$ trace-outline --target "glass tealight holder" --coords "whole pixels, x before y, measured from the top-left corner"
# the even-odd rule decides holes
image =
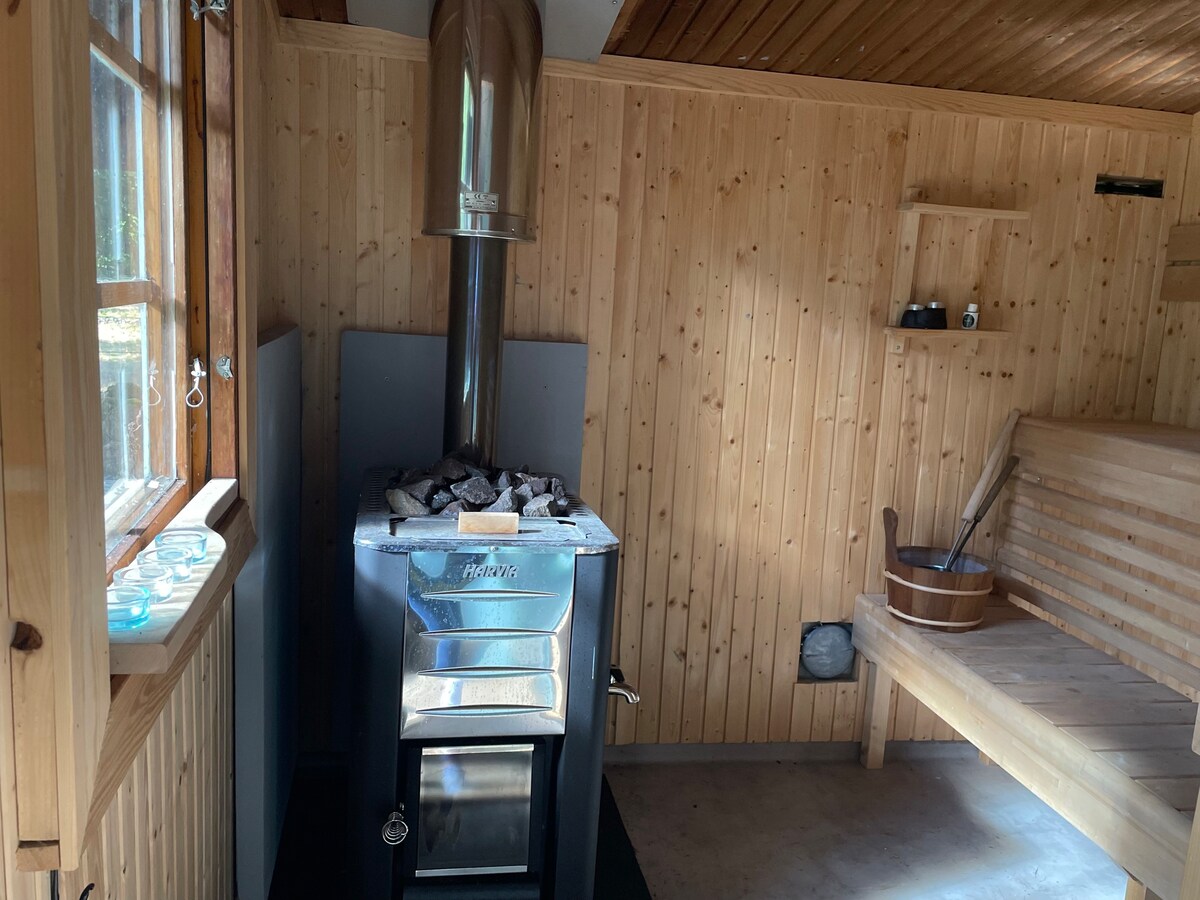
[[[137,561],[139,565],[157,565],[164,566],[172,572],[173,580],[179,582],[184,581],[190,576],[194,560],[191,551],[183,547],[156,547],[144,550],[137,554]]]
[[[155,539],[156,546],[162,548],[172,547],[186,549],[192,554],[193,562],[198,562],[204,559],[206,555],[208,537],[206,532],[198,529],[172,529],[161,532]]]
[[[145,623],[149,618],[150,592],[145,586],[115,583],[107,588],[107,605],[108,627],[110,631],[122,631],[135,629]]]
[[[132,585],[142,587],[149,591],[151,603],[159,603],[169,599],[173,591],[173,580],[172,570],[163,565],[138,563],[119,570],[115,573],[114,582],[121,585]]]

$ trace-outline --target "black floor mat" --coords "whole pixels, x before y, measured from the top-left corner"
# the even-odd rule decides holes
[[[335,826],[346,818],[346,774],[340,766],[307,766],[298,769],[294,780],[271,889],[271,900],[329,900],[346,896],[347,875],[345,830]],[[595,900],[650,900],[651,896],[606,778],[602,786],[595,894]]]

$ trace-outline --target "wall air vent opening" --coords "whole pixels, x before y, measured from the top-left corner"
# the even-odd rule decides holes
[[[1164,183],[1162,179],[1150,179],[1124,176],[1100,174],[1096,179],[1094,193],[1155,198],[1162,198]]]

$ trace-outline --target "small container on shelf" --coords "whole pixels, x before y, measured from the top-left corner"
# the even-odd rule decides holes
[[[963,315],[962,320],[962,330],[976,330],[978,323],[979,309],[978,305],[974,303],[969,303]]]
[[[915,303],[909,303],[901,316],[899,327],[912,328],[922,327],[919,323],[921,315],[925,309],[923,305]]]
[[[117,571],[114,576],[114,583],[120,585],[129,585],[141,587],[147,590],[153,603],[158,603],[169,599],[172,594],[174,580],[172,570],[163,565],[135,563]]]
[[[163,548],[169,547],[187,549],[192,555],[194,563],[205,559],[207,547],[207,533],[199,529],[171,529],[161,532],[155,539],[156,546]]]
[[[948,323],[945,305],[937,301],[931,301],[926,307],[924,314],[923,327],[927,329],[945,330],[948,326]]]
[[[149,619],[150,593],[144,586],[128,584],[115,583],[107,588],[107,607],[108,627],[110,631],[122,631],[136,629]]]
[[[194,561],[192,553],[189,549],[182,547],[152,547],[137,554],[137,560],[139,564],[164,566],[172,572],[173,580],[179,582],[186,580],[190,575]]]

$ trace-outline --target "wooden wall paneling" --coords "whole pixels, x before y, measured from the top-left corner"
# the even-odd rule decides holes
[[[382,164],[382,150],[384,146],[383,59],[364,55],[356,58],[356,129],[355,230],[356,240],[355,321],[372,330],[383,329],[383,273],[381,208],[385,198]]]
[[[623,87],[622,151],[617,211],[612,324],[612,347],[605,402],[607,427],[604,433],[604,479],[600,510],[605,519],[624,531],[628,502],[628,461],[634,350],[633,337],[637,305],[643,206],[645,202],[645,165],[647,132],[646,105],[649,93],[645,88]],[[627,611],[622,590],[617,591],[612,660],[622,665],[634,663],[634,651],[625,656],[624,634]],[[619,584],[623,584],[626,567],[626,547],[623,543],[619,553]],[[618,706],[613,712],[613,729],[608,738],[616,739],[615,724],[621,713]]]
[[[601,85],[598,99],[594,201],[590,235],[589,300],[587,334],[589,347],[584,426],[584,449],[581,464],[580,494],[597,510],[603,507],[605,471],[604,449],[608,418],[608,380],[613,363],[613,329],[615,304],[617,231],[620,218],[621,163],[623,146],[623,128],[624,90],[614,85]],[[513,304],[517,303],[515,286]]]
[[[1114,136],[1102,124],[1051,124],[1019,114],[1004,118],[687,90],[547,69],[540,242],[514,249],[508,335],[590,342],[582,491],[624,539],[614,657],[644,692],[641,709],[613,705],[611,738],[620,742],[853,738],[863,698],[856,688],[796,684],[801,622],[848,617],[850,596],[879,579],[879,507],[891,503],[905,512],[909,538],[946,542],[993,430],[1012,406],[1052,412],[1059,383],[1070,384],[1069,408],[1125,417],[1148,416],[1142,369],[1157,370],[1154,332],[1161,320],[1150,299],[1182,138],[1140,131]],[[336,419],[335,337],[343,327],[373,325],[377,291],[353,264],[350,305],[321,307],[338,252],[357,253],[381,241],[384,328],[423,332],[444,327],[445,243],[420,237],[425,66],[406,57],[382,59],[382,118],[361,119],[365,51],[302,49],[292,67],[275,55],[276,74],[310,67],[312,90],[298,80],[295,134],[276,126],[271,141],[300,147],[278,155],[294,170],[270,181],[300,196],[299,245],[279,241],[271,267],[288,284],[290,259],[301,273],[298,309],[313,349],[305,358],[306,418]],[[917,297],[944,296],[955,318],[968,298],[980,298],[986,327],[1013,331],[1012,341],[951,351],[914,340],[907,354],[882,354],[881,324],[891,322],[903,300],[892,284],[904,217],[895,208],[911,187],[932,201],[1029,209],[1029,222],[920,219],[914,273]],[[335,178],[314,182],[303,169],[331,170],[330,127],[322,125],[324,161],[314,163],[306,148],[319,140],[305,124],[330,116],[333,59],[352,59],[355,152],[352,239],[329,233],[329,214],[340,202]],[[1093,175],[1109,162],[1168,175],[1167,201],[1092,199]],[[897,697],[894,736],[949,737],[950,731],[903,694]],[[305,444],[306,471],[315,482],[329,477],[332,449],[323,439]],[[379,214],[361,209],[370,158],[384,161]],[[308,539],[315,558],[330,537],[324,522],[313,522]],[[986,524],[975,547],[991,546]]]
[[[687,286],[690,267],[688,240],[697,211],[696,184],[702,183],[700,128],[704,120],[696,107],[703,99],[691,93],[675,97],[666,183],[668,206],[665,227],[665,269],[661,303],[652,304],[660,316],[653,429],[653,445],[644,587],[645,596],[639,664],[637,668],[639,691],[644,690],[650,702],[638,712],[637,733],[657,735],[660,729],[666,624],[669,608],[677,604],[678,582],[671,584],[673,571],[672,542],[687,533],[681,517],[687,514],[689,500],[675,494],[677,466],[686,471],[680,430],[687,427],[679,414],[688,306]]]
[[[382,112],[380,146],[377,152],[380,168],[377,202],[379,207],[381,303],[380,318],[384,330],[403,330],[408,328],[411,314],[410,281],[412,266],[412,230],[410,222],[413,206],[412,158],[414,138],[411,121],[412,66],[400,60],[383,59],[379,102]]]
[[[127,900],[223,900],[233,893],[231,759],[231,696],[228,687],[232,672],[232,600],[221,607],[144,741],[87,844],[78,869],[62,872],[61,896],[78,897],[89,882],[96,885],[91,896]],[[46,896],[44,873],[8,892],[9,900],[32,900]]]
[[[736,596],[736,567],[741,546],[742,514],[738,502],[745,481],[743,429],[747,410],[746,377],[749,360],[756,256],[754,219],[755,186],[762,177],[763,154],[754,125],[760,122],[763,109],[759,100],[735,98],[730,114],[736,134],[733,153],[724,188],[730,193],[730,229],[722,232],[724,265],[713,272],[717,302],[723,305],[726,317],[724,348],[723,380],[718,389],[720,417],[719,465],[713,472],[716,498],[711,609],[709,620],[709,656],[704,714],[704,741],[721,742],[724,736]]]
[[[686,617],[686,637],[679,732],[682,742],[703,741],[714,600],[712,581],[719,532],[727,515],[710,476],[717,471],[722,442],[723,383],[729,315],[728,302],[723,299],[726,255],[720,251],[722,238],[728,231],[734,204],[740,195],[737,164],[744,147],[745,136],[735,115],[735,99],[724,97],[708,97],[706,107],[713,120],[708,143],[712,150],[704,183],[714,187],[705,207],[709,216],[707,228],[695,236],[698,257],[694,296],[701,320],[695,323],[699,340],[697,418],[693,453],[697,501],[690,559],[690,571]]]
[[[637,673],[642,647],[642,626],[647,599],[652,606],[657,598],[645,598],[654,445],[656,378],[662,322],[661,305],[665,275],[666,222],[670,189],[669,165],[675,95],[654,91],[647,99],[646,190],[644,197],[641,250],[646,256],[640,264],[636,289],[635,328],[628,458],[628,473],[625,529],[627,536],[621,585],[622,599],[621,660],[632,662],[631,670]],[[632,741],[648,707],[618,705],[616,738],[620,742]],[[652,297],[660,302],[645,302]]]
[[[764,233],[768,245],[760,261],[766,273],[755,288],[775,308],[777,316],[757,323],[753,368],[770,382],[761,388],[768,411],[764,419],[764,445],[761,453],[759,499],[755,512],[757,520],[756,552],[746,555],[739,567],[754,570],[753,619],[745,625],[743,639],[750,649],[742,664],[748,684],[745,689],[746,705],[744,740],[763,741],[768,740],[772,683],[775,668],[774,641],[779,613],[779,545],[785,497],[781,475],[786,469],[789,430],[793,413],[792,390],[796,365],[795,352],[803,299],[792,292],[785,276],[790,242],[797,237],[796,218],[805,197],[791,194],[789,187],[796,155],[811,152],[811,132],[802,140],[803,128],[798,120],[799,104],[792,103],[778,110],[779,119],[771,129],[772,147],[765,172]]]

